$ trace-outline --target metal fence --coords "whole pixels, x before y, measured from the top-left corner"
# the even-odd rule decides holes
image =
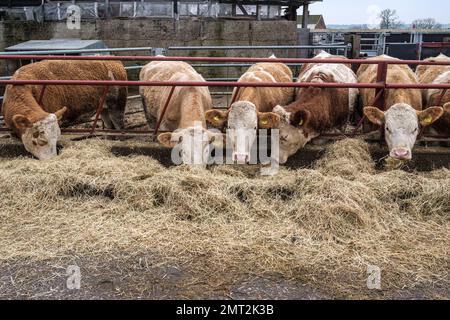
[[[51,85],[87,85],[104,86],[104,90],[98,106],[95,118],[91,129],[77,129],[63,130],[63,133],[74,134],[90,134],[101,133],[119,135],[130,135],[145,134],[141,131],[119,130],[106,130],[97,129],[97,122],[102,111],[104,100],[111,86],[152,86],[171,87],[170,93],[166,99],[165,105],[161,115],[158,120],[154,129],[145,133],[152,133],[156,137],[161,122],[169,105],[174,89],[179,86],[224,87],[232,86],[236,88],[236,93],[233,97],[232,104],[241,87],[288,87],[295,88],[308,87],[331,88],[371,88],[376,90],[375,98],[373,102],[374,106],[385,109],[385,94],[387,89],[441,89],[446,90],[450,89],[450,84],[393,84],[387,83],[387,67],[392,64],[415,65],[450,65],[450,61],[433,61],[399,60],[388,61],[384,60],[344,59],[317,59],[283,58],[279,59],[267,58],[212,57],[193,57],[131,56],[50,56],[28,55],[10,55],[8,56],[0,56],[0,60],[9,59],[40,60],[44,59],[51,60],[111,60],[134,61],[177,61],[196,62],[200,61],[209,62],[246,63],[269,62],[294,63],[349,64],[359,65],[364,64],[378,64],[377,81],[373,83],[315,83],[303,82],[281,83],[265,83],[209,81],[205,82],[193,81],[172,82],[168,81],[121,81],[105,80],[101,81],[95,80],[0,80],[0,85],[8,85],[12,84],[21,85],[42,85],[41,98],[45,92],[45,87]],[[4,128],[0,131],[9,131]]]
[[[306,45],[271,45],[263,46],[172,46],[167,48],[149,47],[108,48],[68,50],[50,50],[28,51],[20,51],[0,52],[0,56],[29,55],[58,55],[79,54],[83,55],[88,54],[104,54],[108,55],[114,52],[148,52],[149,56],[164,55],[176,51],[189,51],[193,50],[198,51],[219,51],[240,50],[244,51],[259,50],[282,50],[286,52],[290,51],[307,50],[342,50],[345,56],[351,48],[350,44],[346,45],[342,43],[333,45],[316,46]],[[226,77],[206,77],[206,81],[237,81],[238,78],[228,76],[231,69],[238,69],[251,66],[249,63],[212,63],[206,64],[199,63],[191,65],[196,69],[205,70],[206,67],[211,69],[218,68],[225,69]],[[129,71],[134,70],[139,70],[144,66],[140,65],[125,66],[125,69]],[[288,66],[297,71],[301,67],[302,63],[289,63]],[[226,92],[212,92],[213,95],[231,95],[230,91]],[[2,76],[0,79],[9,79],[11,76]],[[30,62],[35,62],[33,58]],[[0,96],[0,101],[4,98]]]

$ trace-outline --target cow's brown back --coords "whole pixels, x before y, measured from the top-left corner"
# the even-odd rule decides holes
[[[36,110],[24,110],[33,100],[38,101],[43,87],[42,85],[7,85],[2,111],[8,126],[12,127],[12,115],[19,113],[28,113],[35,120],[39,120],[39,114],[43,116],[47,113],[53,113],[65,106],[68,110],[62,120],[63,125],[68,125],[82,118],[89,118],[94,114],[98,106],[104,86],[76,85],[47,85],[40,106],[43,112]],[[127,75],[122,63],[117,61],[89,61],[67,60],[47,60],[23,66],[13,75],[12,80],[127,80]],[[109,90],[107,102],[121,104],[121,108],[125,107],[128,88],[112,86]]]
[[[450,77],[441,78],[443,75],[450,73],[450,66],[438,65],[422,65],[415,71],[419,78],[420,83],[426,84],[438,82],[441,83],[450,83]],[[423,99],[424,105],[428,107],[437,106],[442,106],[450,101],[450,92],[448,89],[442,97],[442,90],[436,89],[425,89],[423,92]],[[443,116],[433,124],[433,128],[437,130],[441,134],[446,135],[450,135],[450,115],[448,112],[444,112]],[[450,61],[450,58],[442,54],[440,56],[427,59],[425,61]]]
[[[286,105],[293,101],[295,92],[295,88],[288,88],[256,87],[251,87],[247,88],[240,88],[235,101],[248,101],[254,103],[259,112],[270,112],[277,105]],[[239,82],[266,82],[289,83],[293,81],[293,74],[289,67],[282,63],[258,63],[253,65],[243,74],[239,80]],[[237,94],[235,88],[233,95]]]
[[[176,87],[172,96],[160,128],[163,130],[173,131],[179,128],[190,126],[195,122],[199,121],[206,127],[204,112],[212,108],[212,99],[208,87]],[[205,82],[204,78],[199,74],[188,64],[184,62],[170,61],[155,61],[148,64],[141,70],[140,77],[141,81],[196,81]],[[147,118],[149,122],[160,118],[170,92],[171,87],[140,86],[140,93],[142,97]]]
[[[420,89],[390,89],[386,91],[385,104],[385,108],[387,109],[398,103],[405,103],[417,110],[422,110],[422,97]],[[417,77],[408,65],[395,65],[391,64],[388,66],[387,79],[387,83],[396,84],[417,84],[418,82]],[[358,81],[360,83],[376,83],[378,66],[377,64],[365,64],[360,66],[357,73]],[[362,107],[369,106],[373,104],[375,96],[375,89],[360,89],[360,98],[361,96]],[[379,56],[381,57],[370,58],[367,60],[399,60],[388,56]]]

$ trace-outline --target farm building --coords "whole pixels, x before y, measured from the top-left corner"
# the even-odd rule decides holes
[[[42,1],[22,0],[0,2],[0,299],[366,299],[449,299],[450,187],[450,55],[447,51],[449,30],[329,30],[325,23],[327,16],[308,14],[317,1],[297,0]]]
[[[288,19],[295,19],[296,12],[299,7],[307,8],[310,3],[317,2],[322,0],[282,0],[278,1],[260,0],[246,0],[242,1],[224,0],[175,0],[165,1],[143,0],[145,1],[122,0],[92,1],[94,0],[60,1],[26,0],[22,1],[6,1],[0,6],[1,18],[6,19],[41,21],[58,21],[66,19],[66,9],[75,4],[81,7],[82,19],[95,19],[113,17],[131,18],[146,17],[158,17],[175,18],[196,16],[201,17],[217,17],[253,18],[258,20],[284,18],[283,11],[292,16]]]
[[[322,15],[308,15],[307,28],[311,30],[320,29],[325,29],[327,28],[325,23],[324,18]],[[299,28],[302,28],[303,15],[299,15],[297,18]]]

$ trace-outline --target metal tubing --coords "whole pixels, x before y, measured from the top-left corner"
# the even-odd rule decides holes
[[[424,48],[443,48],[450,47],[450,42],[429,42],[425,43],[421,43],[421,45],[420,46]]]
[[[236,87],[236,91],[234,95],[233,94],[232,99],[230,103],[230,106],[235,102],[239,93],[240,87]]]
[[[81,85],[106,86],[110,85],[121,86],[176,86],[193,87],[197,86],[210,87],[284,87],[292,88],[307,87],[336,88],[360,88],[375,89],[379,88],[394,89],[450,89],[450,84],[403,84],[363,83],[319,83],[297,82],[287,82],[283,83],[263,82],[258,83],[248,82],[216,81],[205,82],[201,81],[182,81],[178,82],[174,81],[124,81],[102,80],[0,80],[0,85],[60,85]]]
[[[191,64],[192,67],[197,68],[207,68],[216,67],[220,68],[239,67],[249,67],[253,65],[250,63],[224,63],[222,64]],[[129,66],[125,67],[125,70],[137,70],[141,69],[145,66],[143,65],[138,65],[134,66]],[[298,67],[304,65],[301,63],[288,63],[285,65],[293,67]],[[8,79],[11,77],[0,77],[0,79]]]
[[[450,89],[450,84],[391,84],[387,83],[386,85],[386,89]]]
[[[38,55],[59,54],[65,54],[72,53],[70,54],[83,53],[91,53],[110,52],[143,51],[149,51],[153,49],[153,47],[132,47],[130,48],[109,48],[87,49],[75,49],[71,50],[71,49],[42,50],[22,51],[0,52],[0,56],[20,55],[25,53],[28,54]]]
[[[38,85],[44,85],[41,95],[42,96],[46,85],[101,85],[105,86],[102,98],[100,102],[91,132],[93,134],[105,100],[110,85],[123,86],[171,86],[171,90],[167,99],[162,113],[154,131],[153,137],[155,138],[173,93],[176,86],[192,87],[196,86],[209,87],[228,87],[232,86],[236,88],[236,93],[233,98],[231,104],[236,98],[240,87],[289,87],[293,88],[306,87],[335,88],[369,88],[377,90],[374,103],[384,110],[384,93],[386,89],[441,89],[446,90],[450,88],[450,84],[390,84],[386,83],[388,65],[393,64],[432,65],[450,65],[450,61],[428,61],[394,60],[390,61],[382,60],[346,59],[293,59],[289,58],[283,59],[261,58],[227,58],[223,57],[219,58],[205,57],[173,57],[123,56],[47,56],[43,59],[90,60],[123,60],[172,61],[210,61],[233,62],[273,62],[296,63],[329,63],[378,64],[377,79],[377,83],[299,83],[295,82],[289,83],[259,83],[216,81],[205,82],[195,81],[168,82],[158,81],[121,81],[99,80],[0,80],[0,85],[6,85],[10,84],[21,85],[31,84]],[[17,59],[42,60],[41,56],[23,55],[13,55],[11,56],[0,56],[0,59]]]
[[[382,83],[384,87],[376,89],[375,101],[373,103],[374,106],[377,107],[382,110],[385,111],[385,90],[387,78],[388,64],[384,63],[379,63],[377,70],[377,80],[376,78],[377,83]]]
[[[41,90],[40,95],[38,100],[38,104],[41,105],[42,105],[42,102],[44,94],[46,88],[46,84],[45,86],[44,84]]]
[[[133,136],[154,135],[154,130],[120,130],[120,131],[112,129],[97,129],[95,134],[102,135],[125,136]],[[64,135],[78,135],[76,134],[85,135],[86,133],[90,133],[91,129],[85,129],[81,128],[77,129],[67,128],[63,128],[60,132]],[[448,136],[440,135],[434,135],[428,134],[421,137],[421,141],[449,141],[450,139]],[[343,137],[347,136],[343,134],[326,133],[321,135],[324,137],[337,137],[335,136]],[[7,133],[12,133],[10,129],[5,127],[1,128],[0,126],[0,132]],[[167,132],[163,130],[159,130],[160,133]],[[365,134],[357,134],[357,136],[362,136]]]
[[[171,86],[196,87],[194,86],[207,87],[288,87],[292,88],[303,87],[341,88],[372,88],[374,89],[383,87],[383,84],[373,83],[316,83],[294,82],[275,83],[271,82],[262,82],[258,83],[248,82],[214,81],[207,82],[199,81],[149,81],[95,80],[0,80],[0,85],[55,85],[81,85],[106,86],[110,85],[119,86],[161,86],[159,87]],[[429,85],[419,88],[429,88],[427,87],[444,89],[448,87],[450,88],[450,84],[443,84],[441,85]]]
[[[99,103],[95,117],[90,133],[91,136],[95,131],[97,123],[101,113],[103,110],[103,106],[106,99],[107,94],[109,90],[109,86],[105,86],[103,92],[102,96]]]
[[[351,135],[352,138],[356,136],[357,135],[357,131],[360,129],[363,124],[365,119],[366,119],[366,117],[364,114],[359,121],[357,125],[353,131]]]
[[[92,60],[135,61],[187,61],[232,62],[249,62],[253,63],[262,62],[300,63],[336,64],[377,64],[381,63],[405,65],[450,65],[450,61],[432,61],[410,60],[376,60],[354,59],[343,59],[339,58],[327,59],[290,58],[257,58],[235,57],[182,57],[150,56],[110,56],[106,55],[100,56],[63,56],[51,55],[47,56],[33,55],[0,55],[0,60],[4,59],[35,60]]]
[[[443,89],[439,97],[437,105],[440,106],[442,104],[442,100],[444,97],[448,89],[444,89],[444,91]]]
[[[170,101],[176,86],[172,86],[168,96],[167,98],[161,114],[155,126],[155,129],[153,135],[153,140],[155,141],[161,124],[164,117]]]
[[[285,50],[292,49],[347,49],[349,45],[340,44],[342,45],[301,45],[279,46],[197,46],[177,47],[179,46],[168,47],[168,50],[209,50],[213,51],[222,50],[272,50],[281,49]]]

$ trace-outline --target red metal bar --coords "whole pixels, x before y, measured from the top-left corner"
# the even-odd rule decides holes
[[[444,89],[441,93],[438,100],[437,104],[439,107],[442,103],[442,100],[444,97],[447,91],[447,89]]]
[[[239,91],[241,87],[237,86],[239,87],[236,87],[236,91],[232,98],[231,103],[230,101],[230,106],[236,101]]]
[[[14,59],[25,60],[91,60],[104,61],[108,60],[119,61],[198,61],[221,62],[250,62],[254,63],[263,62],[301,63],[318,63],[323,64],[327,63],[338,64],[376,64],[383,63],[392,64],[425,65],[450,65],[450,61],[431,61],[409,60],[377,60],[355,59],[343,59],[339,58],[327,59],[290,58],[258,58],[236,57],[175,57],[153,56],[110,56],[106,55],[98,56],[82,56],[34,55],[0,55],[0,60]]]
[[[120,131],[112,129],[98,129],[94,132],[99,135],[105,134],[104,135],[128,136],[147,135],[153,135],[155,130],[120,130]],[[83,135],[91,133],[91,129],[82,129],[84,128],[75,129],[63,128],[60,132],[64,135],[79,135],[77,134]],[[450,138],[448,136],[427,134],[420,138],[426,139],[430,138],[435,139],[446,141]],[[340,134],[334,133],[326,133],[321,135],[324,137],[345,137],[345,134],[339,133]],[[10,129],[4,127],[0,127],[0,132],[8,133],[12,133]],[[168,132],[163,130],[159,130],[159,133]],[[357,134],[358,137],[364,134]]]
[[[377,80],[376,78],[377,83],[384,85],[382,86],[384,87],[377,88],[376,91],[375,99],[374,100],[373,105],[381,110],[385,111],[385,99],[386,91],[385,91],[387,79],[388,66],[389,65],[385,62],[378,64],[377,73]]]
[[[450,47],[450,42],[426,42],[428,43],[423,43],[420,45],[424,48],[441,48]]]
[[[105,86],[98,106],[94,121],[91,128],[90,135],[91,135],[95,132],[97,123],[101,113],[103,110],[103,106],[106,99],[107,94],[109,90],[109,86]]]
[[[371,106],[375,106],[375,105],[377,101],[378,100],[379,100],[381,95],[384,94],[385,91],[384,90],[380,90],[376,95],[371,103],[370,107]]]
[[[386,85],[386,89],[450,89],[450,84],[393,84],[387,83]]]
[[[366,117],[364,114],[363,116],[359,121],[357,125],[352,133],[352,137],[356,136],[357,132],[361,127],[363,125],[366,118]],[[373,101],[372,102],[370,106],[375,106],[375,104],[380,98],[382,94],[384,94],[385,91],[384,90],[380,90],[376,96],[375,96]]]
[[[357,134],[357,132],[361,127],[364,122],[364,121],[366,118],[366,117],[364,114],[359,121],[357,125],[353,131],[351,135],[351,137],[355,137]]]
[[[44,94],[46,88],[46,84],[45,86],[44,84],[41,90],[40,95],[38,100],[38,104],[41,105],[42,105],[42,102]]]
[[[79,85],[108,86],[112,85],[117,86],[176,86],[193,87],[197,86],[210,87],[281,87],[310,87],[333,88],[362,88],[375,89],[384,87],[383,83],[314,83],[300,82],[284,83],[262,82],[258,83],[246,82],[214,81],[205,82],[199,81],[170,81],[166,82],[162,81],[123,81],[101,80],[0,80],[0,85],[28,85]],[[387,83],[385,87],[387,89],[450,89],[450,84],[391,84]]]
[[[172,86],[168,96],[167,98],[161,114],[155,126],[155,129],[153,135],[153,140],[155,141],[161,124],[164,116],[168,107],[170,101],[174,91],[176,87],[174,86]]]
[[[261,58],[237,58],[215,57],[160,57],[138,56],[51,56],[29,55],[21,55],[1,56],[0,54],[0,59],[10,59],[49,60],[53,59],[70,60],[90,60],[137,61],[141,60],[148,61],[206,61],[229,62],[273,62],[296,63],[334,63],[339,64],[343,63],[362,64],[378,64],[377,83],[270,83],[253,83],[221,81],[213,82],[196,82],[192,81],[180,82],[144,81],[120,81],[98,80],[0,80],[0,85],[14,84],[19,85],[31,84],[38,85],[44,85],[40,98],[41,101],[46,85],[101,85],[106,86],[91,131],[91,135],[95,130],[96,124],[103,108],[104,100],[110,85],[123,86],[171,86],[172,88],[156,128],[153,132],[155,138],[159,128],[160,124],[165,113],[174,90],[175,86],[207,86],[228,87],[233,86],[237,88],[236,94],[233,100],[237,97],[238,90],[242,87],[291,87],[295,88],[304,87],[337,88],[368,88],[377,90],[376,98],[374,104],[382,104],[383,91],[387,89],[442,89],[446,90],[450,88],[450,84],[386,84],[387,67],[391,64],[430,65],[450,65],[450,61],[445,61],[385,60],[343,59],[298,59],[289,58],[283,59]]]
[[[302,83],[295,82],[289,83],[284,83],[262,82],[258,83],[248,82],[215,81],[204,82],[200,81],[123,81],[101,80],[0,80],[0,85],[7,85],[11,84],[16,85],[25,85],[29,84],[36,85],[40,84],[51,85],[88,85],[97,86],[101,85],[128,86],[174,86],[193,87],[197,86],[218,87],[314,87],[337,88],[378,88],[382,85],[374,83]]]
[[[426,128],[425,126],[422,126],[417,137],[417,140],[421,140],[423,136],[424,132]]]

